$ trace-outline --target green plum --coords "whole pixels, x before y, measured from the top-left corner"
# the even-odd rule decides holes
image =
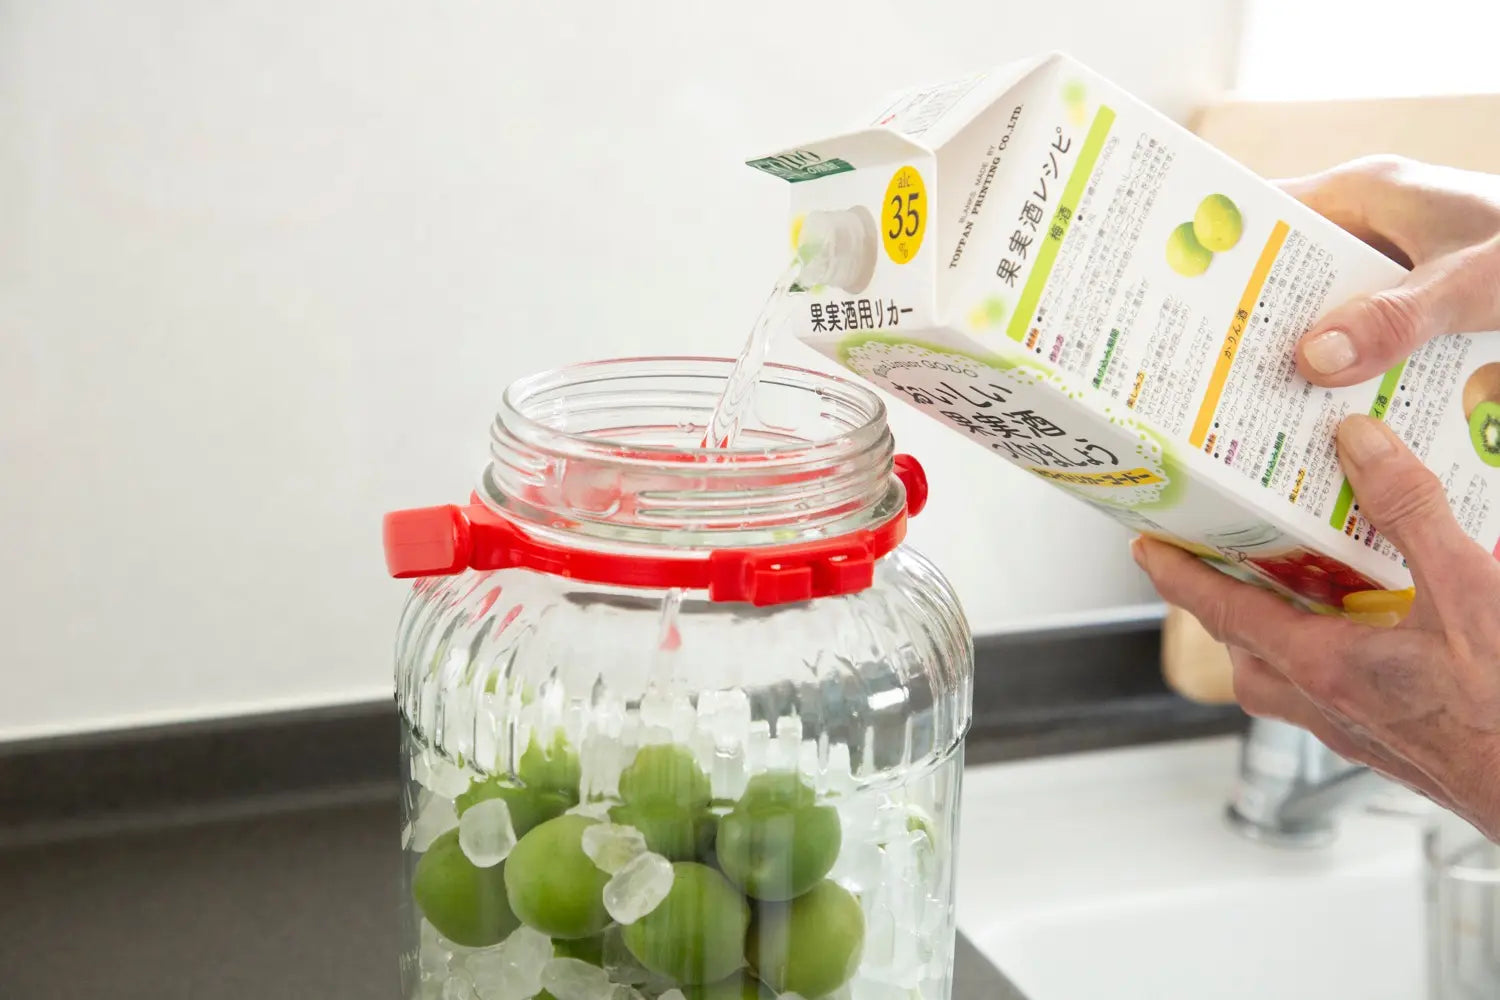
[[[508,902],[503,865],[482,869],[473,865],[463,853],[458,840],[458,831],[454,829],[438,836],[418,860],[412,880],[412,895],[420,911],[440,934],[457,944],[469,947],[484,947],[498,943],[520,924]]]
[[[864,918],[859,902],[852,894],[832,881],[824,881],[789,903],[762,904],[758,907],[747,937],[746,952],[751,967],[761,980],[779,993],[795,993],[810,1000],[830,994],[854,976],[861,960],[864,940]]]
[[[547,748],[542,747],[533,736],[517,765],[517,774],[523,785],[533,789],[543,789],[560,793],[569,798],[572,804],[578,803],[581,772],[581,765],[578,757],[568,745],[565,736],[559,731]]]
[[[690,750],[682,746],[661,744],[642,747],[633,760],[622,772],[619,779],[619,796],[624,803],[670,803],[678,807],[707,807],[711,797],[709,780]]]
[[[531,830],[516,843],[505,863],[505,885],[511,909],[522,922],[554,938],[573,939],[597,936],[610,921],[602,901],[602,891],[610,876],[598,869],[582,850],[582,831],[598,821],[581,815],[563,815],[542,823]]]
[[[735,808],[757,808],[774,805],[802,806],[815,804],[816,792],[794,771],[768,771],[750,778],[740,798],[735,804]]]
[[[613,822],[634,827],[642,833],[649,849],[674,861],[696,860],[712,850],[717,819],[706,808],[678,806],[668,802],[623,803],[610,809],[610,816]]]
[[[727,978],[713,983],[697,985],[689,985],[680,987],[687,1000],[775,1000],[776,994],[746,971],[742,970]]]
[[[711,796],[709,780],[689,749],[675,745],[650,745],[641,748],[619,778],[620,804],[610,810],[613,822],[632,826],[641,831],[650,849],[674,861],[695,860],[711,849],[714,831],[714,818],[709,810]]]
[[[457,815],[461,817],[468,808],[479,802],[494,798],[503,799],[507,804],[514,833],[519,838],[541,823],[561,815],[575,803],[564,793],[538,788],[520,787],[501,777],[493,777],[485,780],[473,782],[469,789],[455,798],[454,803]]]
[[[713,983],[728,977],[745,965],[745,936],[749,921],[749,909],[743,897],[718,871],[695,862],[678,862],[673,865],[674,881],[665,899],[650,913],[623,928],[623,942],[640,963],[650,971],[683,984]]]
[[[795,775],[763,775],[754,778],[735,807],[719,821],[715,844],[718,862],[725,875],[748,895],[759,900],[780,901],[794,898],[808,891],[828,874],[837,860],[841,845],[841,823],[835,808],[815,804],[815,792]]]

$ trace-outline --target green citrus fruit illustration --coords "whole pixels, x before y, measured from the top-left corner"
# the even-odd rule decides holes
[[[458,840],[458,832],[455,828],[437,837],[417,862],[412,883],[413,898],[424,916],[446,938],[465,947],[485,947],[500,942],[519,925],[508,902],[504,877],[504,866],[479,869],[465,857]]]
[[[998,297],[991,297],[984,300],[971,309],[968,318],[970,326],[976,329],[985,329],[997,327],[1003,324],[1008,313],[1008,305],[1005,300]]]
[[[516,843],[505,864],[505,885],[510,906],[520,921],[555,938],[571,939],[591,937],[600,933],[611,920],[602,903],[602,891],[610,876],[600,870],[584,852],[581,843],[583,830],[598,821],[581,815],[564,815],[547,821],[532,829]]]
[[[864,938],[864,918],[859,902],[845,889],[831,881],[824,881],[802,896],[788,903],[761,905],[756,912],[746,943],[747,958],[760,979],[780,993],[793,993],[810,998],[821,997],[836,990],[853,976],[861,960]]]
[[[1476,453],[1487,465],[1500,468],[1500,403],[1489,401],[1478,403],[1470,417],[1469,424],[1470,438]]]
[[[682,984],[714,983],[727,978],[744,966],[745,935],[749,922],[749,909],[744,899],[720,873],[707,866],[692,862],[674,863],[674,881],[665,899],[651,912],[622,930],[626,947],[646,969]]]
[[[1203,274],[1212,262],[1213,254],[1196,238],[1194,223],[1188,222],[1180,225],[1173,230],[1166,244],[1166,258],[1169,265],[1174,271],[1185,277],[1194,277]]]
[[[1087,119],[1087,91],[1085,85],[1080,80],[1071,80],[1062,87],[1062,96],[1070,121],[1073,125],[1081,127]]]
[[[1215,253],[1228,251],[1238,243],[1243,233],[1243,222],[1240,211],[1234,202],[1225,195],[1214,194],[1202,199],[1195,213],[1192,228],[1197,241],[1207,250]]]

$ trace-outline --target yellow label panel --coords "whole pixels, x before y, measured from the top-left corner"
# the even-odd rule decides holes
[[[1250,317],[1276,258],[1282,247],[1289,232],[1289,226],[1283,221],[1278,220],[1253,270],[1223,343],[1191,433],[1190,442],[1196,448],[1201,448],[1206,440],[1225,387],[1233,363]]]
[[[1162,483],[1166,481],[1146,468],[1140,468],[1089,473],[1081,472],[1068,472],[1040,467],[1032,466],[1028,470],[1039,476],[1060,483],[1072,485],[1111,487],[1129,487]]]
[[[882,240],[887,255],[897,264],[907,264],[918,252],[924,239],[928,213],[928,205],[924,182],[919,172],[912,166],[903,166],[895,172],[888,184],[884,197],[881,226]]]

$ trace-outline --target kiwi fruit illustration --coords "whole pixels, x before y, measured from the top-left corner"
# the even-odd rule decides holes
[[[1489,466],[1500,467],[1500,403],[1485,400],[1476,406],[1469,418],[1469,430],[1471,442],[1478,456]]]
[[[1500,403],[1500,362],[1492,362],[1483,365],[1473,371],[1465,383],[1462,395],[1463,414],[1466,421],[1470,419],[1478,406],[1487,401]]]

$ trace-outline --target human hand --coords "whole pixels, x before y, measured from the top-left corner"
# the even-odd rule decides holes
[[[1132,552],[1165,600],[1194,614],[1215,639],[1231,647],[1236,698],[1249,714],[1283,719],[1312,732],[1336,753],[1369,766],[1465,817],[1494,840],[1500,839],[1500,562],[1470,539],[1455,520],[1438,480],[1381,421],[1358,415],[1343,422],[1338,439],[1340,460],[1365,515],[1406,557],[1415,583],[1415,599],[1405,619],[1394,628],[1378,628],[1298,610],[1271,592],[1230,578],[1173,546],[1138,537]]]
[[[1319,320],[1302,338],[1297,349],[1298,370],[1311,382],[1330,387],[1353,385],[1384,373],[1428,340],[1449,333],[1472,333],[1500,329],[1500,176],[1426,164],[1395,157],[1374,157],[1355,161],[1312,176],[1283,182],[1283,189],[1346,230],[1413,271],[1399,286],[1339,305]]]

